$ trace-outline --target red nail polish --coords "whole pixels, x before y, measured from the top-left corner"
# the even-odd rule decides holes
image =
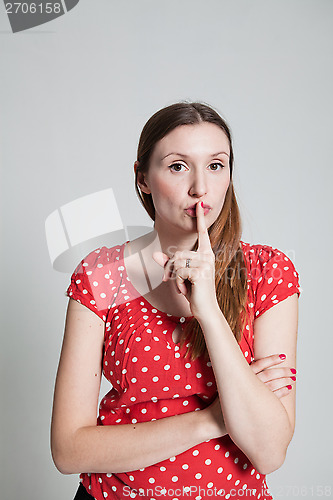
[[[296,369],[292,368],[291,370],[290,368],[291,373],[296,374],[297,370],[296,372]]]
[[[294,376],[289,377],[294,381],[296,381],[296,377]]]
[[[202,203],[204,202],[201,202],[201,206],[202,208],[204,204]]]
[[[286,355],[284,354],[280,354],[279,357],[284,360],[285,358],[286,360]]]
[[[290,390],[292,389],[292,386],[291,385],[287,385],[289,386],[285,386]]]

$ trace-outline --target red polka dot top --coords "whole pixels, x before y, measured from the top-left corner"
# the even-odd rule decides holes
[[[192,362],[185,354],[188,346],[181,347],[172,340],[172,333],[178,324],[185,325],[190,318],[173,316],[155,308],[134,288],[127,275],[123,257],[125,244],[110,248],[102,247],[93,251],[78,265],[73,274],[66,294],[96,313],[105,323],[105,337],[103,363],[103,374],[113,386],[101,401],[97,425],[117,425],[148,421],[202,409],[211,404],[218,394],[211,363],[203,355]],[[266,483],[266,476],[258,472],[245,455],[227,435],[221,438],[206,441],[178,455],[148,467],[125,473],[82,473],[80,479],[86,489],[96,500],[134,498],[178,500],[188,498],[199,500],[203,498],[238,498],[249,495],[253,498],[265,500],[272,499]],[[282,252],[265,245],[253,245],[241,242],[248,275],[248,294],[247,307],[249,320],[246,325],[239,346],[249,364],[253,358],[253,326],[254,320],[280,301],[295,293],[300,294],[298,275],[291,260]]]

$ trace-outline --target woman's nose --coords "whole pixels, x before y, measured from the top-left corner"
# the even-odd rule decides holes
[[[199,174],[195,174],[191,179],[191,181],[189,189],[189,194],[192,196],[201,197],[206,194],[207,190],[206,179],[205,179],[203,174],[201,173]]]

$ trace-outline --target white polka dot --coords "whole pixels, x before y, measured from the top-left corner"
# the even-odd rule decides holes
[[[178,481],[178,477],[177,476],[173,476],[172,478],[172,482],[177,482]]]
[[[183,464],[182,467],[185,471],[186,470],[189,468],[189,465],[187,464]]]
[[[169,370],[170,369],[170,365],[166,364],[164,367],[164,370]]]
[[[153,382],[156,382],[160,379],[156,376],[152,378]]]
[[[198,372],[196,375],[197,378],[201,378],[202,376],[202,374]]]
[[[207,488],[212,488],[214,484],[213,482],[209,482],[207,485]]]
[[[147,392],[147,388],[141,388],[141,392]]]
[[[192,453],[193,456],[198,456],[199,455],[199,451],[198,450],[194,450]]]
[[[191,385],[187,384],[185,387],[185,389],[190,390],[191,389]]]
[[[131,380],[132,383],[136,383],[137,381],[137,380],[134,376]]]
[[[191,367],[191,363],[186,363],[185,366],[185,368],[190,368]]]
[[[96,281],[94,281],[93,284],[95,287],[98,286],[98,282]]]
[[[260,474],[256,474],[256,479],[260,479]]]
[[[210,465],[211,463],[211,459],[206,459],[205,462],[206,465]]]
[[[165,392],[169,391],[169,387],[165,386],[164,388],[163,386],[163,391]]]
[[[181,378],[180,375],[176,374],[175,376],[174,374],[174,379],[177,380],[179,380]]]
[[[185,406],[186,406],[190,403],[186,400],[185,401],[184,400],[182,404]]]
[[[106,298],[106,294],[105,293],[101,293],[100,296],[102,298]]]
[[[148,368],[146,367],[142,367],[141,371],[143,372],[147,372],[148,370]]]
[[[155,483],[155,479],[151,477],[151,479],[150,477],[148,481],[150,481],[148,482],[152,484]]]
[[[202,474],[200,473],[196,473],[195,476],[196,479],[200,479],[202,476]]]
[[[158,355],[154,356],[153,360],[154,359],[156,361],[157,361],[161,358],[159,357],[161,356]]]
[[[162,466],[160,467],[160,471],[164,472],[165,470],[166,472],[166,467]]]
[[[146,408],[142,408],[141,411],[141,413],[145,414],[146,412],[147,414],[147,409]]]
[[[147,353],[151,348],[150,346],[145,346],[144,349]]]
[[[137,362],[138,360],[138,358],[137,357],[133,357],[132,360],[132,362]]]
[[[215,445],[214,449],[216,450],[216,451],[220,449],[220,445],[216,444],[218,445]]]
[[[168,408],[166,407],[164,407],[160,410],[164,413],[168,411]]]
[[[245,483],[242,487],[242,488],[244,491],[247,487],[247,483]]]
[[[217,470],[217,471],[219,474],[223,472],[223,467],[219,467]]]
[[[231,480],[232,476],[232,474],[230,474],[227,476],[227,480]]]
[[[261,297],[261,301],[264,301],[266,299],[266,295],[264,293]]]

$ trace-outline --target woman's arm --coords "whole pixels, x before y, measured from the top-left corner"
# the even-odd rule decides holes
[[[270,473],[281,466],[285,458],[287,448],[293,435],[295,422],[295,391],[291,391],[288,395],[280,399],[257,377],[246,361],[229,326],[219,308],[214,305],[212,310],[206,310],[202,317],[197,317],[204,333],[216,380],[223,414],[227,432],[240,449],[247,455],[258,471],[264,474]],[[298,312],[298,301],[296,293],[270,309],[255,321],[254,348],[255,358],[262,358],[275,352],[286,353],[286,362],[295,367]]]
[[[222,417],[217,418],[216,404],[206,409],[143,423],[108,426],[96,426],[98,400],[102,370],[102,361],[104,334],[104,323],[91,311],[71,298],[68,307],[63,344],[56,381],[51,430],[51,448],[54,461],[59,471],[66,474],[85,472],[125,472],[149,466],[178,454],[206,440],[225,435],[226,431]]]
[[[158,252],[153,258],[162,265],[165,265],[164,280],[175,278],[175,283],[179,291],[189,300],[192,313],[201,325],[212,364],[218,389],[222,412],[227,432],[240,449],[244,452],[259,471],[264,474],[272,472],[281,466],[285,458],[286,451],[294,431],[295,409],[295,396],[294,391],[281,399],[258,377],[247,363],[231,330],[218,304],[215,287],[215,259],[207,229],[202,204],[198,201],[196,208],[198,239],[198,251],[177,251],[170,259],[162,254],[163,262]],[[255,358],[268,356],[275,352],[285,353],[287,362],[295,366],[298,313],[298,295],[294,294],[265,312],[255,322],[255,333],[254,352]]]

